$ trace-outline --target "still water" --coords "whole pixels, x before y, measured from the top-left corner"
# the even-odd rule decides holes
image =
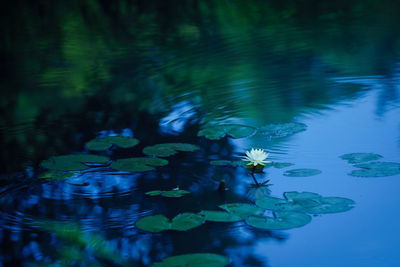
[[[310,1],[306,4],[295,1],[194,1],[178,2],[121,0],[108,3],[101,1],[80,1],[33,4],[27,1],[9,3],[1,10],[0,75],[1,96],[0,103],[0,233],[1,247],[0,262],[2,266],[149,266],[167,257],[190,253],[215,253],[229,258],[229,266],[400,266],[399,245],[400,179],[398,164],[391,176],[363,177],[349,175],[357,168],[339,156],[350,153],[374,153],[383,156],[377,161],[400,163],[400,57],[399,4],[393,1]],[[216,209],[225,203],[255,203],[257,199],[267,196],[282,198],[284,193],[292,191],[317,193],[323,196],[348,198],[355,202],[354,207],[344,212],[313,215],[310,224],[287,230],[268,230],[252,227],[243,220],[235,222],[206,222],[191,230],[153,233],[137,228],[136,221],[147,216],[159,214],[172,218],[181,213]],[[199,150],[178,153],[165,158],[169,163],[149,171],[119,171],[109,165],[98,165],[75,173],[70,179],[39,179],[47,171],[41,163],[51,157],[79,153],[107,156],[112,163],[121,158],[144,157],[143,148],[162,143],[188,143],[198,146]],[[256,188],[249,172],[241,166],[216,166],[209,163],[214,160],[239,160],[249,148],[262,148],[269,152],[268,161],[294,164],[284,168],[269,167],[254,175],[260,183],[270,179],[269,186]],[[254,127],[254,132],[242,138],[206,138],[200,133],[210,124],[230,124]],[[95,137],[124,136],[138,139],[140,143],[133,147],[90,152],[84,145]],[[267,125],[292,122],[307,125],[305,130],[278,138],[262,132]],[[179,198],[145,195],[152,190],[170,190],[177,187],[192,192]],[[303,168],[320,170],[320,174],[304,177],[289,177],[284,172]],[[226,184],[226,191],[217,191],[222,178]]]

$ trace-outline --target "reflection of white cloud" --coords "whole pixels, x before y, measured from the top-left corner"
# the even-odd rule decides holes
[[[188,101],[183,101],[173,106],[173,111],[161,120],[159,126],[162,132],[167,133],[179,133],[183,131],[185,125],[189,119],[193,117],[196,113],[194,109],[194,106]]]

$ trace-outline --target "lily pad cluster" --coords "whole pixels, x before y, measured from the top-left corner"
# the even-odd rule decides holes
[[[163,215],[153,215],[144,217],[140,219],[136,222],[136,225],[139,229],[150,232],[160,232],[165,230],[169,230],[186,231],[194,228],[199,226],[203,224],[205,220],[204,216],[198,214],[192,213],[182,213],[179,214],[171,220]]]
[[[149,196],[160,196],[174,198],[178,198],[183,196],[187,194],[189,194],[192,192],[185,190],[181,190],[177,189],[179,190],[172,190],[166,191],[158,190],[146,192],[145,194]]]
[[[383,158],[381,155],[372,153],[353,153],[349,154],[346,154],[339,157],[346,160],[350,163],[355,167],[360,169],[354,170],[350,173],[351,176],[362,177],[380,177],[396,175],[400,174],[400,163],[392,162],[381,162],[376,160]]]
[[[197,146],[192,144],[182,143],[167,143],[163,144],[159,144],[152,146],[145,147],[142,152],[147,155],[161,157],[168,157],[172,155],[175,155],[179,151],[188,152],[192,152],[197,150],[200,148]]]
[[[121,136],[106,136],[108,137],[97,138],[90,141],[85,144],[85,147],[90,150],[106,150],[110,148],[113,145],[123,148],[129,148],[135,146],[139,143],[138,139]]]
[[[199,266],[222,267],[227,265],[230,263],[230,259],[224,256],[216,254],[208,253],[195,253],[193,254],[186,254],[175,256],[169,257],[164,259],[160,262],[157,262],[152,265],[152,267],[163,267],[184,266],[196,266],[201,267]]]
[[[281,138],[298,133],[307,129],[307,127],[305,124],[296,122],[291,122],[289,123],[275,123],[266,125],[258,128],[250,126],[237,124],[207,124],[198,132],[198,136],[203,136],[211,140],[218,140],[222,138],[227,135],[233,138],[243,138],[252,135],[257,132],[261,134],[266,135],[271,138]]]

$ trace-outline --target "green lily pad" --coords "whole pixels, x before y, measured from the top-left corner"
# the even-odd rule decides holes
[[[230,213],[240,216],[242,218],[244,218],[251,215],[260,215],[264,214],[264,210],[260,208],[250,204],[244,203],[231,203],[227,204],[224,204],[219,206],[220,208],[225,210]]]
[[[190,194],[192,192],[184,190],[179,190],[161,191],[157,190],[155,191],[151,191],[144,194],[151,196],[156,196],[160,195],[166,197],[178,198],[181,197],[186,194]]]
[[[307,208],[307,213],[314,214],[336,213],[348,211],[348,210],[352,209],[355,202],[350,199],[338,197],[323,197],[318,200],[319,204],[319,205]]]
[[[41,165],[45,168],[56,171],[78,171],[83,170],[91,168],[83,163],[106,163],[110,160],[108,157],[90,154],[72,154],[70,155],[55,156],[49,159],[41,162]]]
[[[242,219],[240,216],[230,213],[222,211],[203,210],[198,213],[203,216],[204,216],[206,221],[223,222],[234,222],[242,220]]]
[[[226,166],[231,165],[231,161],[227,160],[214,160],[210,161],[210,164],[216,166]]]
[[[43,173],[38,176],[39,179],[56,180],[66,180],[76,175],[76,172],[71,172],[53,171],[48,171]]]
[[[172,230],[185,231],[192,229],[199,226],[204,223],[205,219],[204,216],[192,213],[183,213],[178,215],[172,219],[171,228]]]
[[[156,158],[139,157],[137,158],[130,158],[122,159],[115,161],[111,164],[111,168],[122,171],[140,172],[145,171],[150,171],[155,169],[154,166],[164,166],[168,164],[168,161],[164,159]]]
[[[139,140],[138,139],[120,136],[108,136],[106,137],[93,139],[85,144],[85,147],[90,150],[106,150],[110,148],[113,145],[124,148],[129,148],[134,146],[138,144]]]
[[[227,257],[221,255],[208,253],[197,253],[193,254],[186,254],[175,256],[169,257],[164,259],[160,262],[157,262],[152,265],[152,267],[179,267],[183,266],[200,267],[222,267],[228,265],[230,261]]]
[[[249,126],[237,124],[228,124],[212,125],[208,124],[210,125],[206,125],[198,132],[198,136],[203,136],[211,140],[218,140],[222,138],[226,135],[228,135],[232,137],[233,138],[242,138],[247,137],[253,134],[256,130],[256,128]]]
[[[290,177],[305,177],[317,175],[321,173],[321,171],[316,169],[310,169],[304,168],[302,169],[294,169],[286,171],[283,175]]]
[[[339,157],[342,159],[348,161],[348,163],[353,164],[371,161],[377,160],[384,157],[380,156],[382,155],[371,153],[352,153],[348,154],[345,154]]]
[[[284,211],[280,212],[278,210],[275,214],[275,218],[266,216],[250,216],[245,220],[248,225],[258,228],[262,229],[275,230],[284,230],[301,227],[311,222],[312,217],[304,213],[294,212],[288,212]]]
[[[354,167],[361,168],[361,170],[353,170],[350,174],[350,175],[360,177],[380,177],[396,175],[400,174],[400,163],[388,162],[370,162],[368,163],[363,163],[354,165]]]
[[[179,214],[171,220],[163,215],[157,215],[147,216],[140,219],[136,222],[136,226],[140,229],[145,231],[154,232],[160,232],[164,230],[169,230],[186,231],[194,228],[199,226],[204,223],[205,219],[204,216],[192,213],[183,213]]]
[[[150,215],[152,216],[147,216],[140,219],[136,222],[136,227],[137,227],[142,230],[150,232],[160,232],[164,230],[167,230],[171,228],[171,223],[169,219],[163,215]]]
[[[178,151],[191,152],[195,151],[199,149],[199,147],[195,145],[183,143],[167,143],[163,144],[159,144],[152,146],[145,147],[142,152],[147,155],[162,157],[167,157],[176,154]]]
[[[292,163],[278,162],[274,162],[272,163],[273,167],[280,169],[293,166],[294,164]]]
[[[266,196],[266,197],[261,198],[256,201],[256,205],[262,208],[274,211],[294,211],[303,212],[305,211],[305,207],[304,207],[299,204],[294,202],[290,202],[286,200],[278,198]]]
[[[262,134],[267,135],[272,138],[281,138],[298,133],[307,129],[307,127],[305,124],[301,123],[293,122],[289,122],[291,123],[276,123],[267,125],[259,128],[258,132]]]

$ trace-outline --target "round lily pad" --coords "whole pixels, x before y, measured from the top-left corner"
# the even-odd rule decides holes
[[[266,196],[266,197],[261,198],[256,201],[256,205],[264,209],[266,209],[274,211],[303,211],[306,209],[300,205],[296,203],[290,202],[286,200],[278,198]]]
[[[198,214],[190,213],[183,213],[178,215],[172,219],[171,228],[172,230],[185,231],[192,229],[199,226],[204,223],[205,219],[204,216]]]
[[[181,197],[186,194],[190,194],[191,193],[190,191],[182,190],[177,190],[163,191],[157,190],[155,191],[151,191],[144,194],[151,196],[156,196],[160,195],[166,197],[177,198]]]
[[[163,144],[159,144],[152,146],[145,147],[142,152],[147,155],[163,157],[167,157],[176,154],[178,151],[191,152],[195,151],[199,149],[199,147],[195,145],[184,143],[167,143]]]
[[[311,222],[311,216],[304,213],[294,212],[286,212],[284,211],[280,212],[276,211],[275,214],[275,218],[266,216],[250,216],[245,220],[248,225],[258,228],[262,229],[275,230],[283,230],[295,228],[303,226]]]
[[[161,232],[161,231],[170,229],[171,225],[170,220],[166,217],[163,215],[154,215],[150,216],[147,216],[140,219],[136,222],[136,225],[139,229],[150,232]]]
[[[49,159],[41,162],[41,165],[45,168],[56,171],[77,171],[84,170],[90,168],[90,167],[82,163],[105,163],[109,161],[109,158],[103,156],[88,154],[73,154],[69,155],[56,156]]]
[[[197,253],[193,254],[184,254],[182,255],[169,257],[164,259],[160,262],[157,262],[152,265],[152,267],[179,267],[183,266],[202,267],[222,267],[228,265],[230,261],[227,257],[221,255],[208,253]]]
[[[348,161],[348,163],[353,164],[371,161],[377,160],[384,157],[380,156],[382,155],[371,153],[352,153],[348,154],[345,154],[339,157],[342,159]]]
[[[222,211],[203,210],[198,213],[203,216],[204,216],[206,221],[223,222],[234,222],[242,220],[242,219],[240,216],[230,213]]]
[[[71,172],[53,171],[48,171],[43,173],[38,176],[39,179],[56,180],[66,180],[72,177],[77,174],[75,172]]]
[[[274,162],[272,163],[273,167],[280,169],[293,166],[294,164],[292,163],[278,162]]]
[[[353,200],[345,198],[337,197],[323,197],[318,200],[319,203],[320,204],[312,207],[307,207],[307,213],[316,214],[335,213],[344,212],[349,210],[353,208],[353,206],[355,203]]]
[[[255,133],[256,128],[249,126],[237,124],[221,124],[219,125],[207,125],[202,128],[198,133],[198,136],[203,136],[211,140],[218,140],[222,138],[226,135],[228,135],[232,137],[233,138],[243,138],[251,135]]]
[[[137,158],[130,158],[122,159],[115,161],[111,164],[111,168],[122,171],[140,172],[145,171],[150,171],[155,169],[154,166],[164,166],[168,164],[168,160],[157,158],[153,158],[139,157]]]
[[[224,204],[219,206],[220,208],[225,210],[230,213],[240,216],[242,218],[244,218],[251,215],[260,215],[264,214],[264,210],[260,208],[250,204],[244,203],[231,203],[227,204]]]
[[[259,128],[258,132],[262,134],[267,135],[272,138],[281,138],[298,133],[307,129],[307,127],[305,124],[296,122],[292,122],[288,123],[276,123],[267,125]]]
[[[400,174],[400,163],[388,162],[369,162],[367,163],[363,163],[354,165],[355,167],[360,168],[362,169],[358,170],[353,170],[350,174],[350,175],[360,177],[380,177],[396,175]]]
[[[134,146],[138,144],[139,140],[138,139],[121,136],[108,136],[106,137],[93,139],[85,144],[85,147],[90,150],[106,150],[110,148],[113,145],[124,148],[129,148]]]
[[[295,169],[289,170],[284,173],[285,176],[292,177],[305,177],[317,175],[321,173],[321,171],[316,169],[311,169],[304,168],[300,169]]]

